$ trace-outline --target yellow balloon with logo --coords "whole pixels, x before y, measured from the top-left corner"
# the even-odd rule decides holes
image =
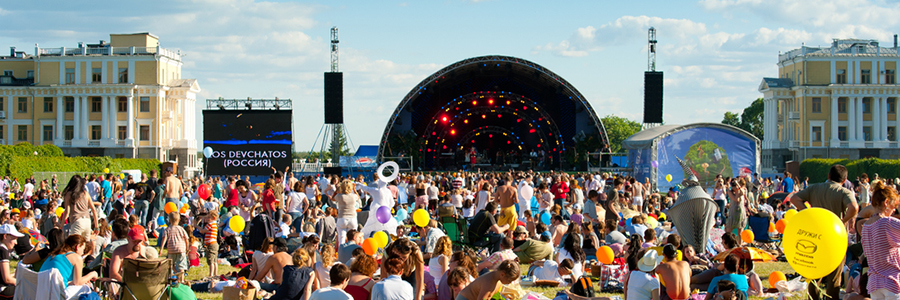
[[[790,209],[784,213],[784,215],[783,219],[787,221],[790,221],[792,217],[796,215],[798,213],[796,209]]]
[[[810,279],[820,279],[838,268],[846,254],[848,237],[847,231],[838,216],[830,211],[823,208],[808,208],[792,216],[786,227],[784,232],[782,245],[786,258],[791,266],[798,274]]]

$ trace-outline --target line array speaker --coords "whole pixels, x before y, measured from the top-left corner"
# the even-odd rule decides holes
[[[663,123],[663,72],[647,72],[645,72],[644,85],[644,102],[643,123]]]
[[[324,120],[326,124],[339,124],[343,123],[343,90],[342,73],[340,72],[326,72],[324,78]]]

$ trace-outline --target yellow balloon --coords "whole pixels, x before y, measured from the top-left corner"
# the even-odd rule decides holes
[[[671,182],[672,180],[672,176],[671,174],[667,174],[665,178],[668,181],[666,182]]]
[[[61,216],[64,212],[64,208],[60,207],[57,207],[56,211],[55,212],[57,216],[57,217],[61,217]]]
[[[109,173],[109,168],[104,168],[103,171],[103,173]]]
[[[429,216],[427,211],[423,209],[417,209],[413,214],[413,220],[416,225],[423,228],[427,226],[429,222]]]
[[[228,223],[229,223],[229,228],[236,233],[242,232],[245,226],[245,221],[242,217],[238,216],[234,216],[232,217],[231,217]]]
[[[386,246],[388,242],[388,238],[387,234],[383,231],[379,231],[375,233],[373,237],[375,241],[378,248],[382,248]]]
[[[828,210],[821,208],[809,208],[797,213],[792,218],[785,228],[782,245],[786,257],[793,270],[804,277],[811,279],[819,279],[834,271],[840,264],[846,253],[848,234],[846,229],[837,215]]]
[[[659,224],[657,220],[653,218],[647,218],[646,222],[645,220],[645,224],[648,228],[652,229],[655,229]]]
[[[664,213],[660,213],[660,216],[659,214],[658,219],[661,219],[666,220],[667,218],[666,214]]]
[[[125,179],[125,174],[123,173],[119,175],[120,179]]]
[[[797,214],[798,213],[797,210],[793,209],[790,209],[784,213],[784,215],[783,219],[784,219],[789,222],[791,218]]]

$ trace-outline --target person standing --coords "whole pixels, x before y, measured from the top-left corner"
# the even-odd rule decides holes
[[[794,181],[791,176],[791,173],[787,171],[783,172],[784,178],[781,182],[781,187],[782,191],[786,193],[790,193],[794,191]]]
[[[831,167],[828,176],[828,181],[821,183],[810,185],[808,188],[796,193],[790,198],[790,202],[799,209],[805,209],[807,203],[811,207],[819,207],[829,210],[840,218],[845,227],[847,223],[855,219],[858,212],[858,205],[852,191],[841,186],[846,179],[848,171],[843,165],[836,164]],[[823,278],[820,282],[825,283],[825,292],[830,299],[839,299],[841,283],[841,277],[840,275],[842,263],[831,273]],[[809,285],[809,294],[812,299],[821,299],[819,293],[819,288],[813,285]]]
[[[501,210],[498,220],[498,225],[508,225],[508,228],[515,228],[517,225],[517,214],[515,205],[518,199],[516,188],[512,186],[513,179],[511,175],[507,175],[506,179],[501,185],[497,187],[494,194],[494,198],[498,199],[501,209]],[[511,238],[512,236],[512,230],[507,230],[506,235]]]
[[[517,210],[519,214],[519,218],[524,218],[524,212],[527,211],[532,210],[531,201],[534,195],[534,190],[532,182],[533,178],[531,174],[527,174],[524,178],[519,184],[517,193],[518,201],[519,201]]]
[[[894,189],[887,187],[883,181],[875,181],[873,185],[872,206],[877,211],[862,225],[861,234],[863,248],[869,267],[867,289],[873,300],[896,299],[900,291],[900,283],[895,279],[900,277],[900,268],[895,255],[900,248],[900,220],[890,217],[900,204],[897,193]]]
[[[173,173],[173,167],[167,167],[165,171],[165,185],[166,189],[165,196],[165,203],[174,202],[177,204],[184,193],[184,187],[182,182]]]
[[[92,221],[97,224],[98,216],[95,206],[91,202],[90,196],[86,190],[84,180],[80,175],[76,175],[71,178],[69,183],[63,191],[64,207],[64,211],[60,218],[57,227],[63,228],[64,222],[68,221],[68,225],[67,235],[78,234],[83,236],[88,239],[91,234]]]

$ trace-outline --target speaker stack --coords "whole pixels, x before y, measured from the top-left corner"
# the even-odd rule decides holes
[[[643,122],[644,124],[653,123],[658,124],[663,123],[663,72],[653,71],[645,71],[644,86],[644,101]]]

